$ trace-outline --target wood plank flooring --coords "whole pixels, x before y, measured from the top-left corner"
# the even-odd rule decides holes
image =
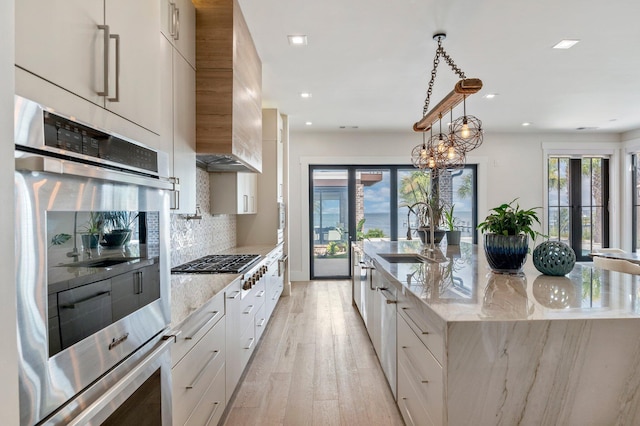
[[[311,281],[292,283],[291,296],[281,298],[236,394],[233,398],[224,424],[228,426],[245,425],[285,425],[298,426],[307,425],[338,426],[404,425],[357,309],[351,305],[351,285],[349,281]]]

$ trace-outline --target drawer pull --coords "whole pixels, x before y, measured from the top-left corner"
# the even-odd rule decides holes
[[[250,338],[249,341],[248,347],[243,348],[248,350],[251,349],[253,345],[255,340],[254,338]]]
[[[220,312],[218,311],[214,311],[210,314],[213,315],[209,318],[204,320],[197,328],[197,329],[188,336],[185,336],[185,340],[191,340],[202,330],[206,327],[206,325],[216,317],[217,317]]]
[[[404,310],[407,316],[418,330],[420,330],[421,334],[426,335],[431,334],[427,331],[423,331],[419,325],[416,322],[408,313],[408,312],[406,311],[410,309],[406,307],[403,307],[403,312]]]
[[[216,350],[215,350],[205,365],[200,371],[194,380],[191,384],[186,386],[186,389],[190,389],[194,388],[204,375],[209,366],[220,353],[220,351]]]
[[[256,294],[256,297],[261,297],[266,293],[264,292],[266,291],[262,290]]]
[[[235,292],[234,292],[233,296],[228,296],[228,299],[236,299],[240,296],[241,292],[242,291],[237,291]]]
[[[246,315],[250,314],[254,307],[254,305],[249,305],[247,311],[244,311],[243,314],[248,314]]]
[[[422,380],[421,383],[426,384],[430,383],[429,382],[428,380]]]
[[[262,327],[264,324],[266,320],[267,319],[262,318],[264,319],[261,319],[260,323],[256,325],[258,326],[256,327]]]
[[[215,406],[206,421],[205,426],[209,426],[215,415],[220,405],[220,402],[216,401],[213,405]]]

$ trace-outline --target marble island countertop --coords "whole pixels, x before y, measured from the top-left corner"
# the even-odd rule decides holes
[[[210,299],[222,291],[235,280],[241,277],[242,274],[225,273],[217,274],[177,274],[173,273],[171,277],[171,328],[175,328],[190,315],[196,311],[205,303]],[[257,254],[263,257],[270,253],[275,247],[271,245],[256,245],[252,246],[247,246],[237,247],[227,250],[222,253],[207,253],[210,254]]]
[[[604,319],[640,318],[640,277],[593,267],[590,263],[576,265],[570,273],[561,277],[546,276],[536,270],[529,255],[522,275],[495,274],[491,272],[481,247],[466,243],[460,245],[440,248],[448,260],[440,262],[419,262],[404,254],[423,253],[424,248],[419,241],[365,241],[359,245],[364,253],[371,258],[406,295],[411,295],[422,301],[446,322],[467,321],[479,321],[581,319],[597,318]]]

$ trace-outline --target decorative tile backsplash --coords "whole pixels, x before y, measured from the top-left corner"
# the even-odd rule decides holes
[[[186,220],[184,215],[176,214],[171,214],[170,226],[171,240],[171,267],[211,254],[221,252],[236,246],[236,215],[210,215],[210,199],[209,174],[198,167],[196,176],[197,192],[197,203],[203,218],[199,220]]]

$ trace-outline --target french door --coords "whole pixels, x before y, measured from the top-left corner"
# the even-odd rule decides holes
[[[609,162],[608,158],[594,157],[571,158],[567,157],[548,157],[548,226],[547,233],[550,239],[560,240],[570,245],[576,253],[577,261],[587,261],[591,260],[588,254],[595,249],[609,246]]]
[[[365,238],[390,238],[392,234],[389,189],[391,182],[390,170],[386,168],[359,166],[336,167],[330,166],[310,166],[310,194],[311,278],[346,278],[351,276],[350,242]]]

